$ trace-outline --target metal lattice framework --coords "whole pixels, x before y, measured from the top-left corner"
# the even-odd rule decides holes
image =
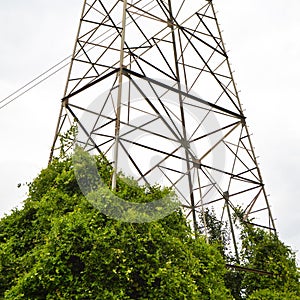
[[[275,231],[274,223],[265,190],[230,67],[212,1],[177,0],[134,0],[130,1],[102,0],[85,0],[77,37],[51,155],[51,158],[60,146],[58,142],[59,135],[69,128],[73,120],[77,120],[85,138],[86,150],[104,153],[112,163],[116,170],[131,170],[132,174],[141,184],[156,183],[172,186],[181,199],[186,214],[196,224],[205,207],[213,207],[221,220],[226,220],[230,226],[233,241],[236,246],[232,214],[238,208],[242,208],[246,222]],[[83,116],[90,116],[88,125],[80,121]],[[99,101],[91,103],[100,94]],[[111,186],[115,188],[115,178]]]

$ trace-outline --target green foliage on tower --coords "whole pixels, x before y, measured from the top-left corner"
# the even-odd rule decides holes
[[[297,267],[295,254],[290,248],[280,241],[277,235],[260,229],[247,226],[243,226],[242,237],[242,255],[243,263],[249,268],[259,270],[263,270],[272,274],[269,276],[262,276],[258,274],[249,272],[245,273],[242,284],[242,288],[245,292],[245,296],[251,299],[300,299],[300,283],[299,285],[300,274]]]
[[[230,243],[227,224],[218,220],[214,211],[206,209],[203,214],[205,218],[207,227],[207,232],[211,243],[217,246],[227,264],[239,266],[243,267],[245,271],[231,268],[225,273],[225,283],[227,288],[230,289],[232,296],[236,299],[269,300],[273,299],[284,300],[291,299],[295,300],[300,299],[300,286],[299,282],[300,276],[299,268],[297,268],[295,253],[279,239],[277,235],[271,232],[253,226],[248,223],[243,221],[243,211],[236,211],[233,225],[239,227],[240,234],[239,239],[239,246],[240,251],[238,259],[235,254],[230,252],[228,246]],[[199,224],[203,226],[203,222]]]
[[[200,235],[195,236],[180,209],[175,210],[172,214],[155,222],[141,223],[132,223],[117,221],[100,212],[95,203],[88,201],[79,188],[72,159],[65,157],[53,160],[52,164],[42,171],[29,187],[29,193],[22,209],[16,210],[0,220],[0,299],[160,299],[248,299],[253,300],[284,299],[300,300],[299,274],[294,253],[273,234],[250,226],[241,220],[242,213],[237,211],[236,226],[240,227],[240,253],[239,262],[229,250],[228,226],[217,219],[214,211],[204,210],[207,228],[206,232],[210,238],[210,244]],[[168,196],[172,200],[176,195],[168,188],[140,186],[132,179],[120,174],[114,195],[134,203],[147,203]],[[105,185],[110,185],[113,171],[111,166],[104,156],[94,157],[97,169]],[[224,268],[226,264],[238,264],[248,269],[267,271],[266,275]],[[84,174],[90,162],[88,157],[82,151],[80,158],[83,183],[90,173]],[[87,189],[98,187],[102,196],[105,190],[103,183],[100,187],[93,176],[86,181]]]
[[[109,218],[94,207],[82,194],[77,184],[71,159],[67,158],[63,160],[54,160],[50,166],[42,171],[29,187],[29,194],[22,209],[13,211],[10,215],[0,220],[0,298],[11,299],[114,299],[232,299],[224,283],[225,263],[217,247],[207,244],[204,238],[200,237],[195,239],[181,211],[177,210],[167,217],[156,222],[136,224],[121,222]],[[134,184],[131,179],[123,179],[118,184],[116,194],[125,195],[133,202],[150,201],[166,194],[170,190],[157,187],[151,189]],[[97,157],[98,169],[105,181],[110,181],[112,169],[104,157]]]

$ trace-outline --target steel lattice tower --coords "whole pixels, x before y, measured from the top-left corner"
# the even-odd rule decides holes
[[[206,207],[213,207],[220,219],[229,223],[234,245],[236,245],[232,215],[238,209],[243,209],[245,221],[260,227],[276,231],[261,175],[255,155],[223,41],[212,1],[172,0],[85,0],[58,122],[51,154],[51,158],[59,148],[59,136],[69,128],[74,119],[88,137],[87,150],[105,153],[117,171],[124,169],[124,162],[141,184],[152,184],[156,182],[173,187],[181,199],[185,212],[195,225]],[[82,114],[90,114],[94,124],[87,125],[80,123]],[[97,107],[90,106],[91,100],[101,94],[101,100]],[[145,157],[152,157],[151,163],[145,161]],[[111,188],[115,187],[114,177]]]

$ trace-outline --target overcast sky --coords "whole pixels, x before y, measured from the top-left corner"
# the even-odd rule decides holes
[[[235,71],[234,75],[245,111],[261,169],[272,210],[281,239],[296,250],[300,249],[300,175],[300,161],[299,156],[300,148],[299,119],[300,99],[299,95],[300,83],[300,42],[299,38],[300,20],[299,16],[300,0],[254,0],[250,1],[230,0],[215,0],[215,8],[219,12],[217,16],[223,32],[223,36],[232,66]],[[71,54],[79,20],[83,0],[31,0],[25,1],[17,0],[1,1],[0,8],[0,34],[1,38],[0,59],[0,101],[8,95],[58,62]],[[26,187],[16,188],[19,183],[30,182],[47,163],[67,74],[67,68],[0,111],[0,137],[1,141],[0,154],[0,216],[19,205],[26,196]]]

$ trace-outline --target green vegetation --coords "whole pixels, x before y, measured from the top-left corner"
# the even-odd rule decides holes
[[[70,158],[63,161],[54,161],[47,169],[43,170],[36,180],[30,186],[29,196],[21,210],[16,210],[0,222],[0,295],[6,299],[213,299],[231,299],[224,283],[223,276],[226,271],[224,262],[216,247],[207,244],[203,238],[195,239],[186,223],[184,216],[178,211],[160,221],[141,224],[124,223],[107,218],[91,205],[81,193],[77,185]],[[153,188],[151,192],[135,184],[126,184],[120,182],[117,193],[124,194],[124,188],[132,201],[141,201],[139,197],[143,195],[142,199],[150,201],[166,193],[165,189]],[[103,178],[109,180],[111,170],[104,159],[98,159],[98,165]]]
[[[299,283],[300,275],[299,270],[297,267],[295,253],[287,246],[280,241],[277,235],[252,226],[247,223],[243,222],[243,215],[241,211],[236,212],[235,226],[239,226],[241,234],[239,238],[241,242],[241,250],[238,262],[234,255],[228,251],[228,246],[230,242],[228,236],[228,226],[217,220],[214,211],[205,210],[205,216],[211,243],[219,247],[219,250],[227,264],[234,265],[240,265],[250,270],[246,272],[244,271],[228,270],[225,276],[225,283],[234,299],[259,299],[263,300],[274,299],[300,299],[300,287]],[[266,274],[257,273],[263,270]]]
[[[180,209],[170,215],[156,222],[135,224],[117,221],[109,218],[96,209],[81,193],[76,180],[71,159],[66,158],[62,160],[55,160],[47,169],[43,170],[29,187],[29,194],[22,209],[13,211],[10,215],[0,220],[0,299],[129,299],[217,299],[253,299],[300,299],[299,282],[299,275],[293,254],[276,236],[244,226],[242,232],[243,248],[241,261],[246,267],[271,271],[273,276],[263,276],[253,273],[226,271],[225,261],[231,258],[226,253],[226,231],[221,228],[222,224],[212,217],[209,224],[212,244],[207,244],[203,237],[194,237]],[[157,187],[148,188],[139,186],[130,178],[118,178],[116,194],[133,202],[150,202],[171,193],[170,190]],[[104,157],[97,157],[97,164],[99,172],[106,183],[110,182],[112,169]]]
[[[275,234],[268,233],[260,229],[244,226],[242,233],[242,258],[244,265],[250,268],[266,271],[272,273],[272,276],[260,276],[259,274],[247,272],[244,275],[242,283],[242,289],[244,289],[246,297],[250,299],[300,299],[299,272],[297,268],[295,255],[290,248],[284,245]]]

